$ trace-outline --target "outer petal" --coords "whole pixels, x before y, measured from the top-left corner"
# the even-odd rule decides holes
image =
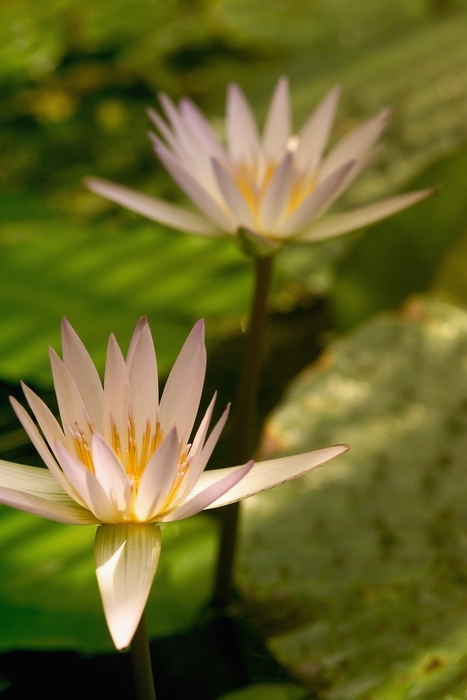
[[[230,157],[235,161],[243,161],[250,162],[258,157],[259,149],[259,140],[257,126],[249,105],[242,91],[237,84],[233,83],[229,85],[227,97],[227,131]]]
[[[386,108],[373,118],[354,130],[346,137],[339,142],[325,159],[322,166],[319,170],[318,181],[320,182],[327,178],[332,172],[350,160],[357,161],[365,155],[372,147],[386,127],[387,118],[389,114],[390,110]]]
[[[196,213],[166,202],[157,198],[146,195],[126,187],[94,177],[85,178],[85,185],[92,191],[143,216],[173,228],[192,233],[209,236],[220,236],[219,230],[209,221]]]
[[[160,528],[154,525],[129,524],[127,525],[105,525],[98,528],[95,541],[95,561],[97,578],[107,622],[112,638],[117,649],[123,649],[130,644],[139,622],[145,606],[157,567],[161,546]]]
[[[299,134],[299,139],[297,148],[295,152],[295,160],[297,167],[305,170],[314,168],[318,165],[327,142],[334,118],[335,113],[341,90],[339,86],[335,86],[331,91],[324,99],[316,109],[302,128]]]
[[[235,223],[221,207],[220,203],[215,201],[211,196],[196,179],[192,174],[187,171],[178,163],[167,149],[160,145],[155,147],[155,151],[162,163],[189,198],[200,208],[202,212],[218,226],[223,231],[231,233],[235,230]]]
[[[136,428],[136,435],[141,436],[148,420],[153,427],[158,410],[158,376],[156,358],[152,336],[147,323],[141,330],[139,337],[132,352],[131,361],[127,361],[131,393],[131,405]]]
[[[49,352],[55,391],[57,398],[62,425],[65,432],[67,432],[67,428],[75,429],[76,424],[90,436],[88,424],[90,418],[83,401],[74,381],[65,365],[51,347]],[[39,416],[38,420],[40,424]]]
[[[212,503],[217,501],[228,492],[232,490],[245,476],[252,468],[254,464],[253,459],[244,465],[233,470],[217,470],[218,481],[212,483],[194,496],[165,516],[160,518],[160,522],[167,522],[179,520],[187,518],[207,508],[213,507]],[[219,472],[223,472],[221,479]]]
[[[221,506],[238,501],[288,481],[324,464],[334,458],[345,452],[349,449],[348,445],[337,445],[307,453],[255,463],[253,469],[239,482],[215,501],[204,507],[208,509]],[[233,467],[228,469],[214,470],[203,472],[191,495],[194,495],[217,481],[222,474],[233,473],[239,467]]]
[[[0,502],[11,507],[58,522],[67,524],[82,525],[96,524],[98,521],[90,511],[86,510],[70,499],[61,503],[30,494],[23,493],[5,488],[0,488]]]
[[[180,103],[180,109],[182,117],[186,124],[195,136],[200,144],[204,149],[209,159],[213,155],[220,160],[224,160],[226,155],[211,126],[197,106],[187,98],[183,98]]]
[[[394,214],[412,205],[434,193],[435,189],[427,189],[397,196],[363,207],[343,213],[324,217],[312,225],[309,229],[299,236],[298,240],[311,242],[331,238],[364,227]]]
[[[278,82],[273,96],[266,120],[263,138],[263,153],[267,160],[277,163],[283,158],[291,131],[291,123],[290,102],[288,81],[286,77],[281,77]]]
[[[102,408],[103,390],[99,375],[84,345],[68,321],[64,318],[62,322],[62,343],[63,361],[73,380],[78,390],[93,424],[97,430],[102,431]]]
[[[160,420],[163,430],[168,431],[176,424],[180,440],[184,443],[188,440],[196,417],[202,392],[206,368],[206,351],[204,345],[204,321],[200,320],[195,325],[184,344],[168,378],[160,403]]]
[[[117,429],[121,443],[121,449],[123,456],[127,448],[127,430],[131,393],[127,366],[113,333],[109,339],[105,369],[103,407],[105,424],[103,434],[105,439],[112,445],[112,437],[110,421],[107,417],[111,416]]]

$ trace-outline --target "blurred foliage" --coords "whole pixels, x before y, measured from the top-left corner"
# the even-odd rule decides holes
[[[283,402],[266,425],[263,453],[296,453],[343,441],[352,445],[349,453],[306,477],[245,501],[240,573],[241,591],[257,616],[275,657],[316,696],[337,700],[399,700],[416,697],[426,700],[463,697],[466,680],[467,621],[466,453],[467,440],[467,312],[443,302],[415,298],[406,305],[402,315],[379,314],[346,337],[332,343],[318,365],[311,366],[296,379]]]
[[[307,694],[303,689],[298,686],[286,684],[259,683],[224,695],[218,700],[305,700]]]

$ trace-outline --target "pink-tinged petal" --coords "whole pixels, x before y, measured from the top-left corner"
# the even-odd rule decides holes
[[[124,520],[126,515],[131,513],[131,502],[132,494],[131,485],[121,464],[110,447],[98,433],[94,433],[92,440],[92,454],[95,476],[113,506],[115,512],[118,513],[120,520]]]
[[[212,159],[212,164],[219,189],[223,196],[225,201],[238,225],[253,229],[257,226],[251,210],[245,198],[238,188],[230,173],[216,159]]]
[[[86,436],[90,436],[89,422],[90,418],[80,394],[67,368],[51,347],[49,353],[54,384],[62,425],[65,432],[68,428],[75,429],[77,425],[85,432]],[[41,422],[38,416],[39,423]]]
[[[207,508],[220,507],[246,498],[295,478],[322,465],[345,452],[349,449],[347,445],[337,445],[307,453],[255,463],[253,469],[237,484],[216,501],[210,504]],[[232,473],[239,467],[234,467],[227,470],[215,470],[204,472],[193,490],[192,494],[198,494],[200,490],[209,486],[218,479],[225,471]]]
[[[17,416],[28,435],[31,441],[48,468],[53,478],[59,483],[63,490],[67,492],[70,497],[84,507],[86,507],[75,490],[68,481],[52,455],[52,453],[41,436],[36,426],[29,415],[21,405],[12,397],[10,397],[11,404]],[[55,449],[52,441],[51,448]]]
[[[26,399],[36,419],[43,434],[49,445],[49,447],[53,452],[55,440],[66,444],[66,438],[62,429],[55,417],[47,406],[28,386],[21,382],[21,386]],[[16,410],[17,403],[12,397],[11,401],[14,409]]]
[[[59,501],[67,497],[64,490],[47,469],[12,463],[4,460],[0,460],[0,487],[14,490],[33,495],[39,496],[51,500]]]
[[[174,427],[150,459],[143,473],[138,490],[135,509],[138,520],[143,521],[151,520],[156,517],[165,504],[169,496],[177,474],[180,450],[180,444],[176,428]]]
[[[240,467],[238,467],[234,470],[216,470],[219,477],[219,471],[229,472],[215,483],[212,483],[207,487],[182,505],[176,508],[165,516],[161,517],[160,522],[169,522],[187,518],[207,508],[215,507],[213,504],[218,501],[236,486],[241,482],[251,470],[254,464],[253,460]]]
[[[280,227],[280,237],[286,237],[293,236],[307,225],[328,203],[354,164],[350,162],[341,167],[331,175],[319,186],[287,217],[285,221]]]
[[[263,230],[270,233],[275,232],[278,224],[281,219],[289,199],[290,191],[293,175],[293,157],[291,153],[287,153],[276,170],[262,199],[259,216]]]
[[[103,525],[97,529],[95,543],[95,559],[96,573],[106,618],[110,633],[117,649],[123,649],[129,645],[137,628],[147,600],[157,567],[161,548],[161,536],[159,527],[154,525],[134,524],[121,524],[119,525]]]
[[[287,78],[281,77],[278,82],[272,99],[266,120],[263,135],[263,154],[268,162],[277,163],[281,161],[284,155],[291,132],[291,115],[289,91],[289,87]]]
[[[72,455],[61,445],[57,442],[56,447],[62,468],[68,480],[78,493],[81,500],[86,506],[95,516],[99,522],[114,523],[119,521],[119,514],[116,510],[110,494],[106,493],[99,481],[77,458]]]
[[[127,447],[128,424],[131,393],[127,367],[121,351],[113,334],[112,333],[109,339],[106,361],[104,383],[104,395],[103,402],[105,423],[104,428],[104,439],[112,445],[112,435],[111,422],[113,422],[118,432],[122,454],[125,454]]]
[[[194,455],[186,474],[177,492],[177,497],[174,502],[176,504],[183,501],[191,492],[208,462],[217,443],[227,420],[230,408],[229,404],[221,417],[212,430],[203,448],[199,451],[199,445],[204,443],[198,442],[198,435],[202,429],[205,435],[204,427],[206,419],[206,416],[211,417],[211,412],[207,413],[198,431],[190,452],[190,456]]]
[[[299,134],[298,146],[295,152],[295,160],[296,166],[300,169],[307,170],[314,169],[319,163],[326,144],[328,140],[341,90],[339,86],[335,86],[327,95],[310,117],[302,128]]]
[[[387,119],[390,109],[383,109],[378,115],[354,130],[346,137],[339,142],[324,160],[322,165],[319,170],[318,182],[322,182],[333,172],[344,164],[351,160],[358,162],[371,149],[386,127]]]
[[[97,430],[102,430],[103,388],[97,371],[84,345],[68,321],[64,318],[62,322],[62,345],[63,361],[78,390],[93,424]]]
[[[195,325],[184,344],[170,373],[160,403],[160,423],[165,433],[176,425],[180,440],[184,443],[188,440],[196,417],[202,392],[206,369],[206,352],[204,344],[204,321],[200,320]]]
[[[129,347],[126,358],[126,363],[128,368],[131,366],[133,359],[135,349],[137,344],[138,344],[141,333],[144,326],[148,325],[148,320],[145,314],[139,320],[132,335],[130,342]]]
[[[183,98],[180,103],[180,112],[185,123],[196,138],[200,145],[204,150],[209,159],[213,156],[221,160],[225,160],[226,155],[215,133],[210,124],[195,104],[190,99]]]
[[[397,196],[360,208],[339,214],[325,216],[314,224],[299,237],[299,241],[314,241],[323,240],[347,233],[369,225],[392,215],[426,198],[434,193],[435,189],[427,189]]]
[[[41,497],[4,488],[0,488],[0,502],[8,506],[42,517],[55,521],[68,524],[83,525],[95,524],[99,521],[89,511],[82,508],[69,498],[69,503],[64,503],[48,500]]]
[[[207,220],[195,213],[151,196],[145,195],[129,188],[104,180],[90,177],[85,180],[86,186],[94,192],[145,217],[173,228],[192,233],[208,236],[215,236],[220,235],[218,230]]]
[[[168,150],[161,146],[156,146],[155,151],[164,166],[185,193],[211,221],[223,231],[230,233],[234,232],[236,227],[234,222],[215,200],[211,196],[201,184],[177,162]]]
[[[178,141],[175,135],[164,121],[156,111],[150,108],[146,111],[149,117],[156,127],[163,138],[167,144],[178,157],[181,157],[181,153]],[[151,132],[148,136],[152,137]]]
[[[158,376],[155,349],[149,327],[147,323],[143,328],[134,349],[131,362],[127,362],[131,393],[131,404],[136,433],[139,440],[148,421],[153,428],[158,411]]]
[[[243,93],[237,84],[231,83],[228,88],[226,113],[227,123],[227,136],[229,148],[229,156],[236,162],[245,162],[249,163],[256,160],[259,154],[259,137],[256,122],[246,99]]]

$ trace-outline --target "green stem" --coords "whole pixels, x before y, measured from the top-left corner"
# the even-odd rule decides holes
[[[136,696],[137,700],[156,700],[150,654],[149,643],[146,624],[145,614],[144,611],[131,644],[131,651],[133,671],[134,675]]]
[[[232,456],[234,466],[245,463],[252,455],[256,433],[258,393],[263,356],[263,345],[266,317],[266,301],[269,290],[273,265],[273,256],[255,258],[255,288],[248,322],[246,342],[242,359],[236,402]],[[213,601],[213,605],[218,608],[225,608],[231,600],[233,568],[236,547],[240,502],[222,507],[222,519],[221,534]]]

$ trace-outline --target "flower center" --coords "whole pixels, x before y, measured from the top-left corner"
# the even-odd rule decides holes
[[[278,166],[276,162],[268,161],[264,167],[260,168],[258,161],[240,161],[232,164],[232,176],[237,186],[247,203],[258,227],[260,227],[260,209],[263,199]],[[287,202],[284,215],[288,216],[312,193],[316,186],[316,168],[310,171],[294,168]]]

